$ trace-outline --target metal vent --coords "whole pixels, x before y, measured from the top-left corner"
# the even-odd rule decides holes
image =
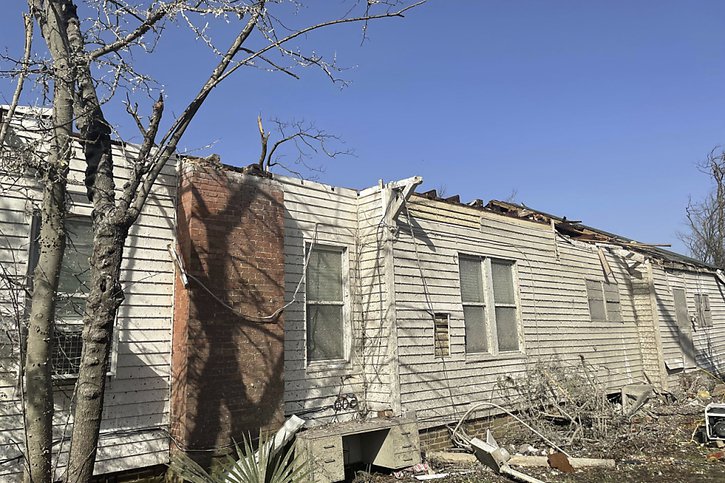
[[[434,352],[436,358],[443,358],[449,356],[450,352],[449,335],[449,314],[445,313],[436,313],[434,321],[434,346],[435,348]]]

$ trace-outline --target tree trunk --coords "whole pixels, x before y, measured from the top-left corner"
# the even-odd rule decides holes
[[[90,291],[87,298],[84,317],[83,346],[78,379],[76,384],[77,392],[69,461],[68,481],[89,482],[93,474],[102,415],[105,387],[116,312],[123,299],[123,292],[120,282],[120,268],[129,225],[126,220],[125,211],[116,207],[110,128],[103,115],[88,66],[83,64],[79,67],[78,84],[80,95],[77,122],[81,134],[86,164],[86,185],[89,197],[93,203],[93,251],[90,263]],[[69,37],[71,42],[80,52],[83,44],[76,18],[69,22]]]
[[[114,323],[116,312],[123,298],[123,293],[119,282],[123,248],[127,234],[127,229],[120,226],[107,216],[94,218],[94,249],[91,259],[91,289],[86,302],[86,313],[84,318],[83,347],[77,383],[77,390],[68,474],[68,481],[77,482],[88,482],[92,477],[102,417],[103,401]]]
[[[25,476],[25,482],[42,483],[51,481],[52,432],[53,400],[51,365],[55,303],[55,297],[65,244],[64,216],[65,212],[65,184],[46,179],[43,200],[42,220],[39,241],[39,259],[33,275],[33,293],[28,331],[25,361],[26,419],[27,445],[26,451],[27,461]]]
[[[66,185],[71,150],[70,145],[73,121],[73,90],[74,82],[73,69],[58,26],[59,18],[55,15],[48,15],[36,9],[34,12],[54,60],[54,93],[52,126],[48,162],[43,173],[43,200],[39,238],[39,259],[33,275],[33,288],[25,358],[25,411],[25,421],[27,437],[25,482],[44,483],[51,481],[53,396],[51,357],[53,345],[53,333],[55,314],[55,299],[65,244]]]

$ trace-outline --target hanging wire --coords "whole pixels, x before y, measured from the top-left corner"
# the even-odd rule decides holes
[[[303,282],[306,277],[308,263],[312,253],[312,249],[316,242],[317,234],[319,223],[315,223],[312,237],[309,249],[303,260],[303,270],[293,293],[292,298],[289,302],[279,308],[270,315],[259,317],[248,316],[239,312],[233,307],[220,298],[197,277],[187,272],[184,267],[176,251],[171,244],[168,247],[180,272],[186,277],[194,281],[215,300],[224,307],[240,317],[253,322],[266,323],[277,318],[285,309],[297,301],[297,297]]]

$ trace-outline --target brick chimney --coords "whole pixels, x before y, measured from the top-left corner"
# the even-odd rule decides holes
[[[276,430],[284,421],[284,323],[282,314],[272,319],[266,318],[284,305],[284,198],[280,184],[270,179],[238,172],[204,160],[192,161],[186,160],[180,173],[177,215],[177,250],[188,274],[188,285],[184,287],[178,266],[175,284],[172,359],[171,431],[175,441],[173,450],[184,450],[200,462],[207,463],[213,454],[209,449],[225,447],[249,432],[255,437],[260,429]]]

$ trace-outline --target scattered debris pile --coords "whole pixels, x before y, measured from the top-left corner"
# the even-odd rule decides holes
[[[600,441],[616,431],[629,418],[622,410],[622,401],[608,397],[605,387],[598,376],[603,371],[582,359],[577,363],[568,363],[556,360],[532,364],[522,376],[516,378],[508,376],[499,380],[498,387],[501,394],[512,409],[518,409],[517,415],[536,430],[545,434],[559,446],[571,446],[595,440]]]
[[[500,379],[496,402],[472,403],[465,415],[450,427],[453,449],[426,454],[425,463],[386,476],[369,474],[361,475],[357,482],[388,482],[398,480],[441,480],[455,483],[523,481],[528,482],[552,481],[597,483],[606,481],[679,482],[699,481],[714,482],[725,481],[725,439],[712,438],[725,430],[725,390],[725,380],[701,370],[680,376],[680,385],[665,391],[646,383],[632,384],[615,390],[603,383],[607,378],[606,370],[584,362],[569,363],[553,360],[546,363],[533,364],[521,377]],[[706,426],[705,416],[707,407],[715,419],[709,420],[710,430]],[[481,432],[482,421],[489,429]],[[502,418],[491,413],[508,415]]]

